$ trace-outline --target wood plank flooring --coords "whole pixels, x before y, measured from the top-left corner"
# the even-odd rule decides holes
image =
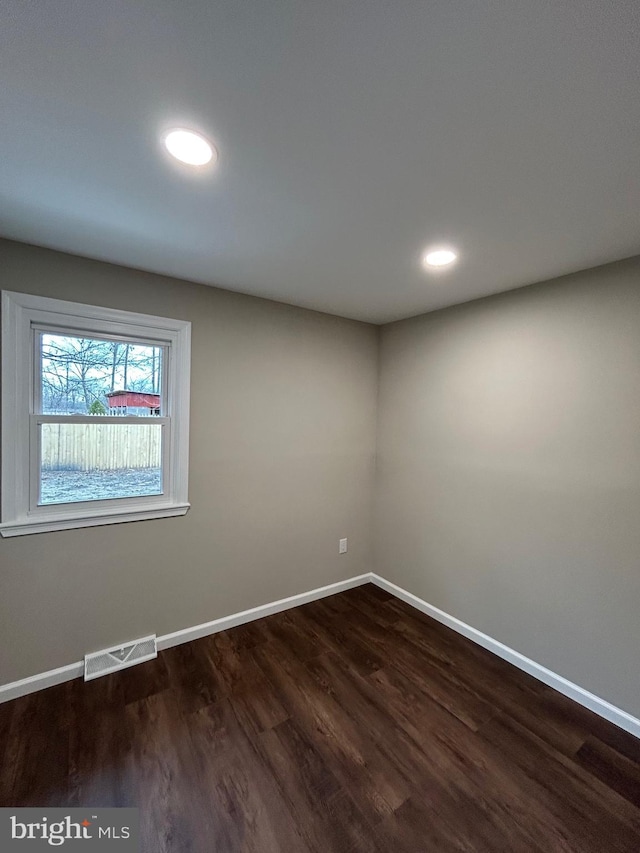
[[[86,684],[77,680],[0,706],[0,806],[136,806],[140,809],[144,851],[151,853],[352,853],[412,853],[458,851],[561,851],[635,853],[640,850],[640,742],[496,657],[373,586],[369,585],[163,652],[156,660]]]

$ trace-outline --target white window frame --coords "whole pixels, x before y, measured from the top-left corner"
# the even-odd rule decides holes
[[[0,534],[5,537],[108,524],[185,515],[189,508],[188,488],[191,322],[112,309],[2,290],[2,457]],[[52,332],[128,340],[163,348],[162,406],[161,415],[152,417],[100,416],[99,423],[156,423],[163,428],[163,493],[155,496],[129,497],[61,504],[39,505],[35,496],[39,481],[37,443],[40,424],[52,420],[59,422],[61,417],[40,414],[40,394],[39,367],[34,338],[42,328]],[[73,415],[63,418],[68,423],[96,423],[96,416]]]

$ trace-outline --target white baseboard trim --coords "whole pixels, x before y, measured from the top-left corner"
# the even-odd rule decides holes
[[[488,650],[571,699],[640,739],[640,720],[632,715],[539,664],[500,642],[412,594],[404,589],[372,572],[371,582],[429,616]]]
[[[159,636],[157,640],[158,651],[207,636],[371,582],[403,601],[471,640],[573,700],[640,739],[640,720],[630,714],[564,678],[507,646],[374,573],[367,573],[256,607],[185,629]],[[84,671],[84,661],[78,661],[55,669],[0,686],[0,703],[8,701],[82,676]]]
[[[345,591],[371,581],[370,572],[362,575],[354,577],[269,603],[225,617],[157,637],[157,646],[159,651],[177,645],[204,637],[230,628]],[[0,686],[0,704],[20,697],[82,676],[84,672],[84,661],[80,661]]]
[[[20,697],[82,676],[84,672],[84,661],[79,661],[0,686],[0,704]]]
[[[198,639],[225,630],[323,598],[371,582],[370,572],[355,577],[263,605],[225,617],[158,637],[157,642],[158,650],[163,650],[182,643]]]

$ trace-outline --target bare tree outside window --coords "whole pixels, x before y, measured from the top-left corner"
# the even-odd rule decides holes
[[[184,515],[188,510],[188,463],[191,324],[187,321],[3,290],[0,295],[2,328],[1,341],[3,374],[2,391],[2,499],[0,503],[0,533],[1,537]]]
[[[160,400],[162,348],[124,341],[105,340],[42,332],[40,342],[42,413],[55,416],[91,415],[97,418],[112,415],[147,418],[159,415],[161,409]],[[104,419],[100,425],[47,423],[41,427],[41,466],[40,479],[41,501],[42,505],[158,494],[162,492],[161,457],[161,426],[146,422],[139,425],[106,423]]]
[[[97,402],[107,411],[109,407],[107,394],[118,390],[160,394],[161,380],[162,348],[155,346],[42,333],[41,344],[42,412],[53,414],[87,414],[100,412]]]

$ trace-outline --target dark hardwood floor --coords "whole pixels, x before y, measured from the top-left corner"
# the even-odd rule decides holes
[[[640,851],[640,742],[463,638],[371,585],[366,586],[163,652],[156,660],[86,684],[77,680],[0,706],[0,806],[139,806],[144,850],[155,853],[251,851],[257,853],[451,851],[580,851]]]

